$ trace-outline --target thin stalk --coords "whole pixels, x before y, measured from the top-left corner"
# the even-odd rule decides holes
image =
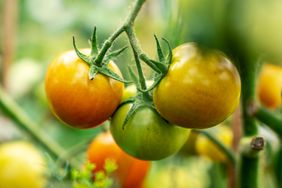
[[[275,114],[268,110],[262,107],[260,107],[256,109],[254,113],[254,117],[255,117],[260,121],[263,123],[264,123],[274,131],[281,137],[282,137],[282,118],[275,115]]]
[[[106,53],[112,45],[112,44],[125,30],[125,28],[132,27],[136,18],[142,7],[142,6],[145,2],[145,0],[136,0],[134,3],[133,8],[128,15],[128,16],[125,23],[114,32],[103,44],[100,51],[95,60],[98,64],[102,62]]]
[[[221,142],[211,134],[209,132],[202,130],[192,130],[194,131],[204,135],[205,136],[219,148],[225,155],[231,163],[234,167],[236,163],[236,159],[233,152],[229,149]]]
[[[126,21],[124,25],[125,27],[128,26],[132,27],[137,16],[146,0],[136,0],[135,2],[132,10],[128,16]]]
[[[248,112],[250,101],[255,101],[255,90],[256,72],[257,64],[254,62],[246,62],[241,59],[239,72],[240,72],[242,87],[242,118],[244,137],[249,137],[256,136],[258,132],[258,127],[255,118],[251,116]],[[259,173],[259,156],[252,157],[245,155],[241,152],[241,159],[239,175],[240,183],[240,188],[255,188],[259,187],[259,177],[258,179]]]
[[[144,76],[140,61],[137,53],[136,48],[137,47],[139,46],[139,43],[135,34],[132,28],[131,27],[127,27],[126,29],[126,33],[128,37],[128,39],[132,48],[135,60],[138,73],[140,85],[142,90],[146,90],[147,89],[146,84],[146,80]]]
[[[18,126],[20,128],[28,134],[34,141],[36,143],[40,144],[51,156],[55,158],[59,158],[60,155],[64,153],[64,151],[57,143],[52,140],[38,129],[36,124],[30,119],[18,105],[15,101],[14,101],[6,94],[4,92],[2,88],[0,88],[0,108],[4,114],[11,118]]]

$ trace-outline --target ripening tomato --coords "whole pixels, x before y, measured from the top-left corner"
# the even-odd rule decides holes
[[[70,125],[77,128],[89,128],[97,126],[109,118],[118,106],[121,100],[124,85],[120,82],[98,73],[94,79],[90,80],[88,76],[89,74],[89,65],[88,65],[76,55],[75,51],[70,51],[60,55],[49,65],[45,81],[45,87],[47,95],[53,111],[58,118]],[[118,68],[113,61],[110,61],[109,66],[111,70],[122,76]],[[89,48],[81,51],[86,54],[90,52]]]
[[[128,86],[123,90],[122,101],[122,102],[132,97],[135,97],[137,93],[136,85],[134,84],[132,84]],[[151,80],[147,80],[146,83],[147,87],[150,87],[153,83],[153,81]]]
[[[197,153],[201,155],[205,156],[211,159],[211,160],[225,162],[227,161],[226,155],[211,141],[204,135],[199,134],[196,141],[195,145]],[[228,148],[230,149],[232,147],[233,135],[231,128],[227,126],[223,125],[219,125],[208,130],[212,134],[223,144]]]
[[[282,102],[281,97],[282,99],[282,67],[275,65],[268,64],[264,64],[261,71],[258,83],[258,96],[260,100],[261,103],[265,106],[269,108],[273,108],[273,109],[277,108],[281,106]]]
[[[46,180],[45,176],[46,170],[46,164],[44,159],[40,152],[31,144],[27,142],[21,141],[13,141],[15,142],[6,143],[0,146],[0,187],[3,188],[44,188],[46,185]]]
[[[97,136],[92,142],[88,148],[87,153],[88,159],[91,163],[95,163],[96,167],[94,170],[95,172],[103,169],[106,159],[112,159],[117,163],[118,169],[114,172],[117,179],[120,184],[121,188],[139,188],[142,184],[149,170],[150,166],[150,162],[136,159],[130,156],[120,149],[109,132],[105,132]]]
[[[121,106],[115,113],[112,117],[110,129],[113,136],[117,144],[125,151],[131,155],[137,158],[144,160],[159,160],[169,156],[177,152],[183,145],[189,136],[190,130],[180,127],[172,125],[167,122],[154,110],[150,108],[145,106],[137,110],[132,116],[125,125],[123,130],[123,123],[132,105],[128,103]]]
[[[174,49],[172,63],[169,68],[167,75],[162,79],[160,83],[155,89],[153,94],[154,103],[159,113],[167,120],[173,124],[189,128],[206,128],[214,126],[226,119],[235,109],[239,103],[241,87],[240,78],[236,68],[222,53],[214,51],[212,52],[202,51],[193,43],[186,43]]]

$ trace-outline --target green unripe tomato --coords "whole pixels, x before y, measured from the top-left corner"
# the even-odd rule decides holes
[[[122,127],[123,123],[130,108],[132,104],[125,104],[118,109],[112,118],[110,129],[113,136],[116,142],[124,151],[133,156],[140,159],[145,160],[159,160],[167,157],[177,152],[183,145],[189,136],[190,130],[169,124],[155,111],[153,109],[146,107],[140,108],[129,120],[125,125],[124,130]]]

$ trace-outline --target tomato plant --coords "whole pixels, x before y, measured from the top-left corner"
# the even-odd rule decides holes
[[[282,102],[281,97],[282,99],[282,67],[276,65],[268,64],[264,64],[261,71],[259,78],[258,85],[258,96],[262,104],[269,108],[273,108],[273,109],[277,108],[281,106]]]
[[[93,140],[88,148],[87,152],[88,160],[92,163],[94,163],[96,167],[95,166],[94,172],[100,171],[104,168],[105,162],[108,159],[114,160],[117,164],[118,168],[115,173],[117,180],[122,188],[138,188],[141,186],[144,179],[150,167],[150,162],[136,159],[130,156],[120,149],[118,145],[115,142],[110,132],[106,132],[100,134]]]
[[[51,63],[48,68],[45,81],[45,88],[52,110],[59,119],[72,126],[78,128],[89,128],[94,127],[102,123],[109,118],[117,107],[121,100],[123,88],[123,83],[98,73],[93,80],[90,80],[88,76],[90,67],[81,59],[77,55],[75,51],[70,51],[62,54],[53,61]],[[119,75],[121,75],[120,71],[113,61],[110,61],[108,65],[110,69]],[[84,53],[90,53],[90,50],[85,49]]]
[[[46,172],[46,164],[43,157],[40,153],[34,146],[27,142],[23,141],[13,141],[15,142],[6,143],[0,146],[0,187],[7,188],[44,188],[46,184],[46,178],[44,177]]]
[[[131,155],[137,158],[145,160],[159,160],[175,153],[181,148],[187,139],[190,132],[190,130],[179,127],[172,125],[167,122],[154,110],[148,107],[143,107],[137,110],[123,127],[126,116],[132,105],[133,104],[124,104],[116,111],[112,118],[111,123],[111,131],[116,142],[122,149]]]
[[[239,103],[241,86],[240,83],[240,77],[234,65],[220,52],[209,52],[202,50],[193,43],[186,43],[174,49],[173,54],[172,62],[166,75],[161,81],[154,91],[154,102],[159,113],[167,120],[171,123],[184,127],[191,128],[206,128],[214,126],[226,119],[236,108]]]
[[[196,150],[198,154],[205,156],[211,159],[211,160],[225,162],[227,161],[227,157],[226,156],[213,142],[208,139],[205,135],[199,134],[196,140],[195,145]],[[230,149],[232,145],[233,138],[233,134],[231,129],[228,127],[224,125],[219,125],[219,126],[211,128],[209,131],[213,134],[215,138],[216,138],[224,145],[228,148]]]

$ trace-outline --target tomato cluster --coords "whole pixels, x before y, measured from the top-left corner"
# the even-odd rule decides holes
[[[195,43],[188,43],[175,48],[171,53],[172,57],[160,82],[146,83],[154,86],[152,90],[143,90],[138,87],[130,86],[124,90],[123,83],[104,74],[98,70],[93,79],[89,79],[88,74],[91,70],[84,57],[74,51],[63,54],[51,63],[47,72],[45,84],[48,97],[53,111],[57,117],[71,126],[79,128],[92,128],[111,118],[110,130],[116,143],[127,153],[139,159],[146,160],[159,160],[174,154],[181,148],[188,138],[191,128],[207,128],[217,125],[229,116],[239,104],[241,84],[239,75],[235,67],[225,55],[217,51],[201,50]],[[121,77],[120,71],[110,59],[107,68]],[[85,49],[82,53],[89,54],[90,50]]]

